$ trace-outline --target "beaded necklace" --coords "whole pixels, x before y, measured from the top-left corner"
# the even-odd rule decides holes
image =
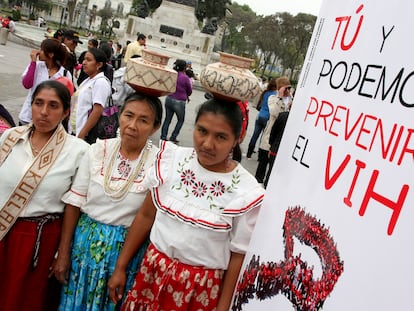
[[[146,145],[141,153],[139,162],[137,164],[134,169],[124,181],[117,181],[116,185],[112,185],[111,182],[115,164],[119,151],[120,153],[121,141],[118,142],[116,148],[113,149],[113,153],[111,154],[110,159],[105,172],[104,181],[104,193],[114,199],[119,200],[123,199],[129,190],[132,184],[138,175],[143,169],[147,159],[150,151],[152,147],[152,143],[149,139]]]
[[[34,131],[33,128],[30,132],[29,137],[29,142],[32,153],[35,158],[38,154],[39,154],[40,150],[35,148],[32,143],[32,139]]]

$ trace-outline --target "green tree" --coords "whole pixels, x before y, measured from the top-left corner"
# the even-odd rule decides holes
[[[247,26],[246,29],[247,34],[250,39],[256,47],[257,51],[260,55],[260,58],[257,64],[258,66],[257,70],[262,70],[261,75],[264,75],[267,65],[275,62],[275,58],[283,40],[282,36],[281,25],[283,21],[280,19],[278,15],[270,15],[264,17],[260,16],[252,23]]]
[[[257,69],[263,76],[268,65],[281,65],[282,72],[289,72],[292,79],[303,63],[314,25],[316,21],[316,16],[300,13],[293,17],[288,11],[267,16],[259,16],[244,27],[244,38],[255,46],[257,52],[260,56]]]
[[[278,53],[283,67],[290,70],[290,78],[292,79],[296,71],[299,71],[304,61],[309,43],[311,38],[313,29],[316,21],[316,16],[308,14],[300,13],[295,16],[283,16],[284,21],[282,25],[283,37],[283,43]]]
[[[221,50],[234,54],[249,56],[253,55],[255,51],[255,47],[253,43],[249,38],[248,34],[246,30],[248,25],[254,22],[257,18],[256,14],[254,13],[248,5],[240,5],[236,3],[232,3],[229,9],[231,13],[226,16],[224,21],[222,24],[224,35],[221,44]]]
[[[104,7],[97,12],[97,15],[101,17],[101,22],[100,29],[102,33],[103,36],[108,35],[109,38],[111,35],[110,26],[108,23],[108,22],[113,16],[113,11],[111,7]]]

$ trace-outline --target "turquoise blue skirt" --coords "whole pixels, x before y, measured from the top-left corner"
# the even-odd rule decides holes
[[[71,258],[71,269],[69,277],[68,284],[63,287],[61,301],[59,310],[64,311],[69,310],[78,311],[82,310],[99,311],[119,310],[123,300],[116,305],[109,299],[109,291],[107,287],[107,283],[115,268],[116,262],[124,243],[128,231],[123,227],[103,224],[96,221],[83,214],[80,218],[75,230]],[[148,245],[148,240],[139,250],[128,266],[127,271],[127,281],[125,289],[125,295],[132,286],[137,272]]]

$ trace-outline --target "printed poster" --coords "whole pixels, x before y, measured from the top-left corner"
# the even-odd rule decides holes
[[[411,266],[414,252],[414,58],[413,54],[414,2],[406,0],[388,1],[329,0],[323,3],[317,20],[282,141],[266,192],[263,206],[239,278],[231,310],[332,310],[336,311],[397,310],[412,310],[414,270]]]

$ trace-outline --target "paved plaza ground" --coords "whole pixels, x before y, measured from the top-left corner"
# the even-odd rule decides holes
[[[22,85],[21,80],[21,76],[30,59],[29,55],[32,48],[9,40],[5,45],[0,45],[0,103],[7,108],[14,118],[15,122],[18,123],[18,115],[28,92]],[[201,87],[200,89],[195,89],[186,108],[186,113],[185,122],[178,138],[181,146],[192,146],[192,133],[197,106],[205,101],[204,96],[204,91]],[[250,119],[246,137],[242,146],[243,156],[247,150],[247,146],[254,128],[254,122],[258,112],[254,108],[250,108]],[[242,160],[242,165],[254,175],[257,165],[257,158],[255,153],[251,160],[247,160],[244,156]],[[158,144],[160,134],[159,131],[153,135],[153,143]],[[176,119],[174,118],[170,126],[170,134],[175,125]],[[164,97],[160,99],[164,104]]]

